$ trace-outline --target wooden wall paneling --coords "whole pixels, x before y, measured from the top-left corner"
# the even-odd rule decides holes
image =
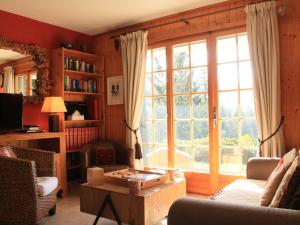
[[[300,5],[298,0],[280,0],[278,4],[284,4],[288,7],[285,15],[279,17],[279,30],[280,52],[280,63],[281,85],[281,103],[282,113],[285,117],[284,130],[286,149],[289,150],[295,147],[300,148],[300,100],[300,69],[299,65],[300,53]]]
[[[160,27],[149,29],[148,38],[149,46],[153,46],[163,43],[167,44],[172,39],[178,39],[194,35],[199,35],[202,33],[209,33],[213,31],[220,31],[245,26],[246,22],[246,15],[243,6],[255,2],[248,0],[232,0],[219,4],[192,10],[153,20],[139,24],[116,30],[95,36],[95,52],[105,56],[105,77],[122,74],[121,48],[117,52],[114,47],[112,36],[116,36],[129,31],[133,31],[139,28],[144,29],[153,25],[163,24],[184,18],[192,17],[196,15],[201,15],[209,13],[209,15],[190,20],[189,24],[181,23],[175,23]],[[279,5],[285,4],[289,8],[284,16],[279,16],[280,53],[281,61],[281,100],[282,112],[286,119],[284,125],[284,133],[287,150],[295,147],[300,148],[300,117],[299,113],[300,107],[300,79],[299,75],[300,71],[299,65],[300,51],[300,44],[299,40],[300,34],[300,5],[298,0],[278,0]],[[125,128],[123,124],[124,112],[124,105],[114,106],[106,106],[106,123],[107,139],[118,141],[125,143]],[[211,161],[211,163],[218,161],[217,154]],[[218,185],[214,183],[211,188],[215,189]],[[220,178],[220,186],[225,181]],[[233,9],[229,11],[221,12],[229,8]],[[211,170],[218,171],[217,166]]]

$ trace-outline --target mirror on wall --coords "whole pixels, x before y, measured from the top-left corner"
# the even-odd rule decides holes
[[[51,86],[51,82],[49,78],[49,59],[47,50],[34,44],[28,44],[11,41],[0,35],[0,92],[9,93],[22,93],[24,97],[24,102],[38,103],[42,102],[45,97],[50,95]]]
[[[27,56],[11,50],[4,49],[0,49],[0,92],[5,93],[21,93],[25,96],[35,96],[36,94],[35,90],[36,88],[37,73],[37,69],[36,65],[31,56]]]

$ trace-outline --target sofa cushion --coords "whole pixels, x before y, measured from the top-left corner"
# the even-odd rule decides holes
[[[12,158],[17,158],[13,150],[10,146],[0,146],[0,156],[2,156]]]
[[[295,194],[296,193],[300,183],[300,158],[298,155],[296,158],[285,174],[278,188],[272,201],[270,205],[270,207],[289,208],[292,203],[293,198]]]
[[[38,192],[40,196],[46,196],[48,195],[56,189],[58,185],[58,181],[57,177],[37,177]]]
[[[219,201],[222,201],[235,203],[246,204],[259,205],[259,200],[264,188],[266,181],[262,180],[240,179],[239,179],[228,185],[221,191],[211,199]]]
[[[267,182],[263,192],[260,199],[260,205],[265,206],[269,206],[273,198],[280,183],[286,172],[296,157],[298,153],[298,152],[295,148],[284,155],[279,162],[277,166],[271,174]]]

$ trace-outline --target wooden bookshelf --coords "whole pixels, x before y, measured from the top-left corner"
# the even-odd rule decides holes
[[[66,95],[70,94],[68,95],[72,94],[70,95],[92,95],[99,96],[104,95],[102,93],[98,93],[86,92],[81,92],[77,91],[79,92],[73,91],[64,91],[65,96]]]
[[[66,129],[67,128],[76,127],[80,127],[85,126],[83,127],[98,125],[96,124],[103,123],[103,120],[76,120],[71,121],[65,120],[67,121],[64,121]]]
[[[84,102],[88,104],[91,100],[96,102],[95,115],[97,114],[97,118],[86,118],[86,120],[79,120],[73,121],[65,120],[65,117],[63,113],[60,114],[60,125],[61,131],[66,132],[67,140],[67,163],[68,173],[68,177],[73,178],[79,176],[80,160],[78,157],[80,157],[80,149],[89,141],[93,141],[97,139],[105,139],[105,105],[104,92],[105,88],[104,81],[104,57],[93,54],[62,48],[53,50],[51,64],[52,62],[52,72],[55,79],[55,85],[53,85],[53,96],[60,96],[67,102]],[[91,128],[96,135],[90,136],[82,141],[81,135],[85,135],[85,133],[80,133],[86,130],[80,128]],[[67,139],[78,140],[76,145],[70,146],[71,142]],[[87,84],[84,87],[83,83]]]

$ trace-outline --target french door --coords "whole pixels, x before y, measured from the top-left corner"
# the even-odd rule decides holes
[[[158,46],[151,46],[147,56],[147,68],[144,101],[141,124],[141,129],[145,167],[157,168],[174,167],[184,170],[187,178],[187,188],[189,192],[210,194],[216,191],[228,181],[244,174],[245,170],[245,164],[248,158],[255,155],[257,147],[256,139],[257,135],[254,108],[252,86],[252,79],[246,34],[240,30],[226,32],[188,38],[162,43]]]

